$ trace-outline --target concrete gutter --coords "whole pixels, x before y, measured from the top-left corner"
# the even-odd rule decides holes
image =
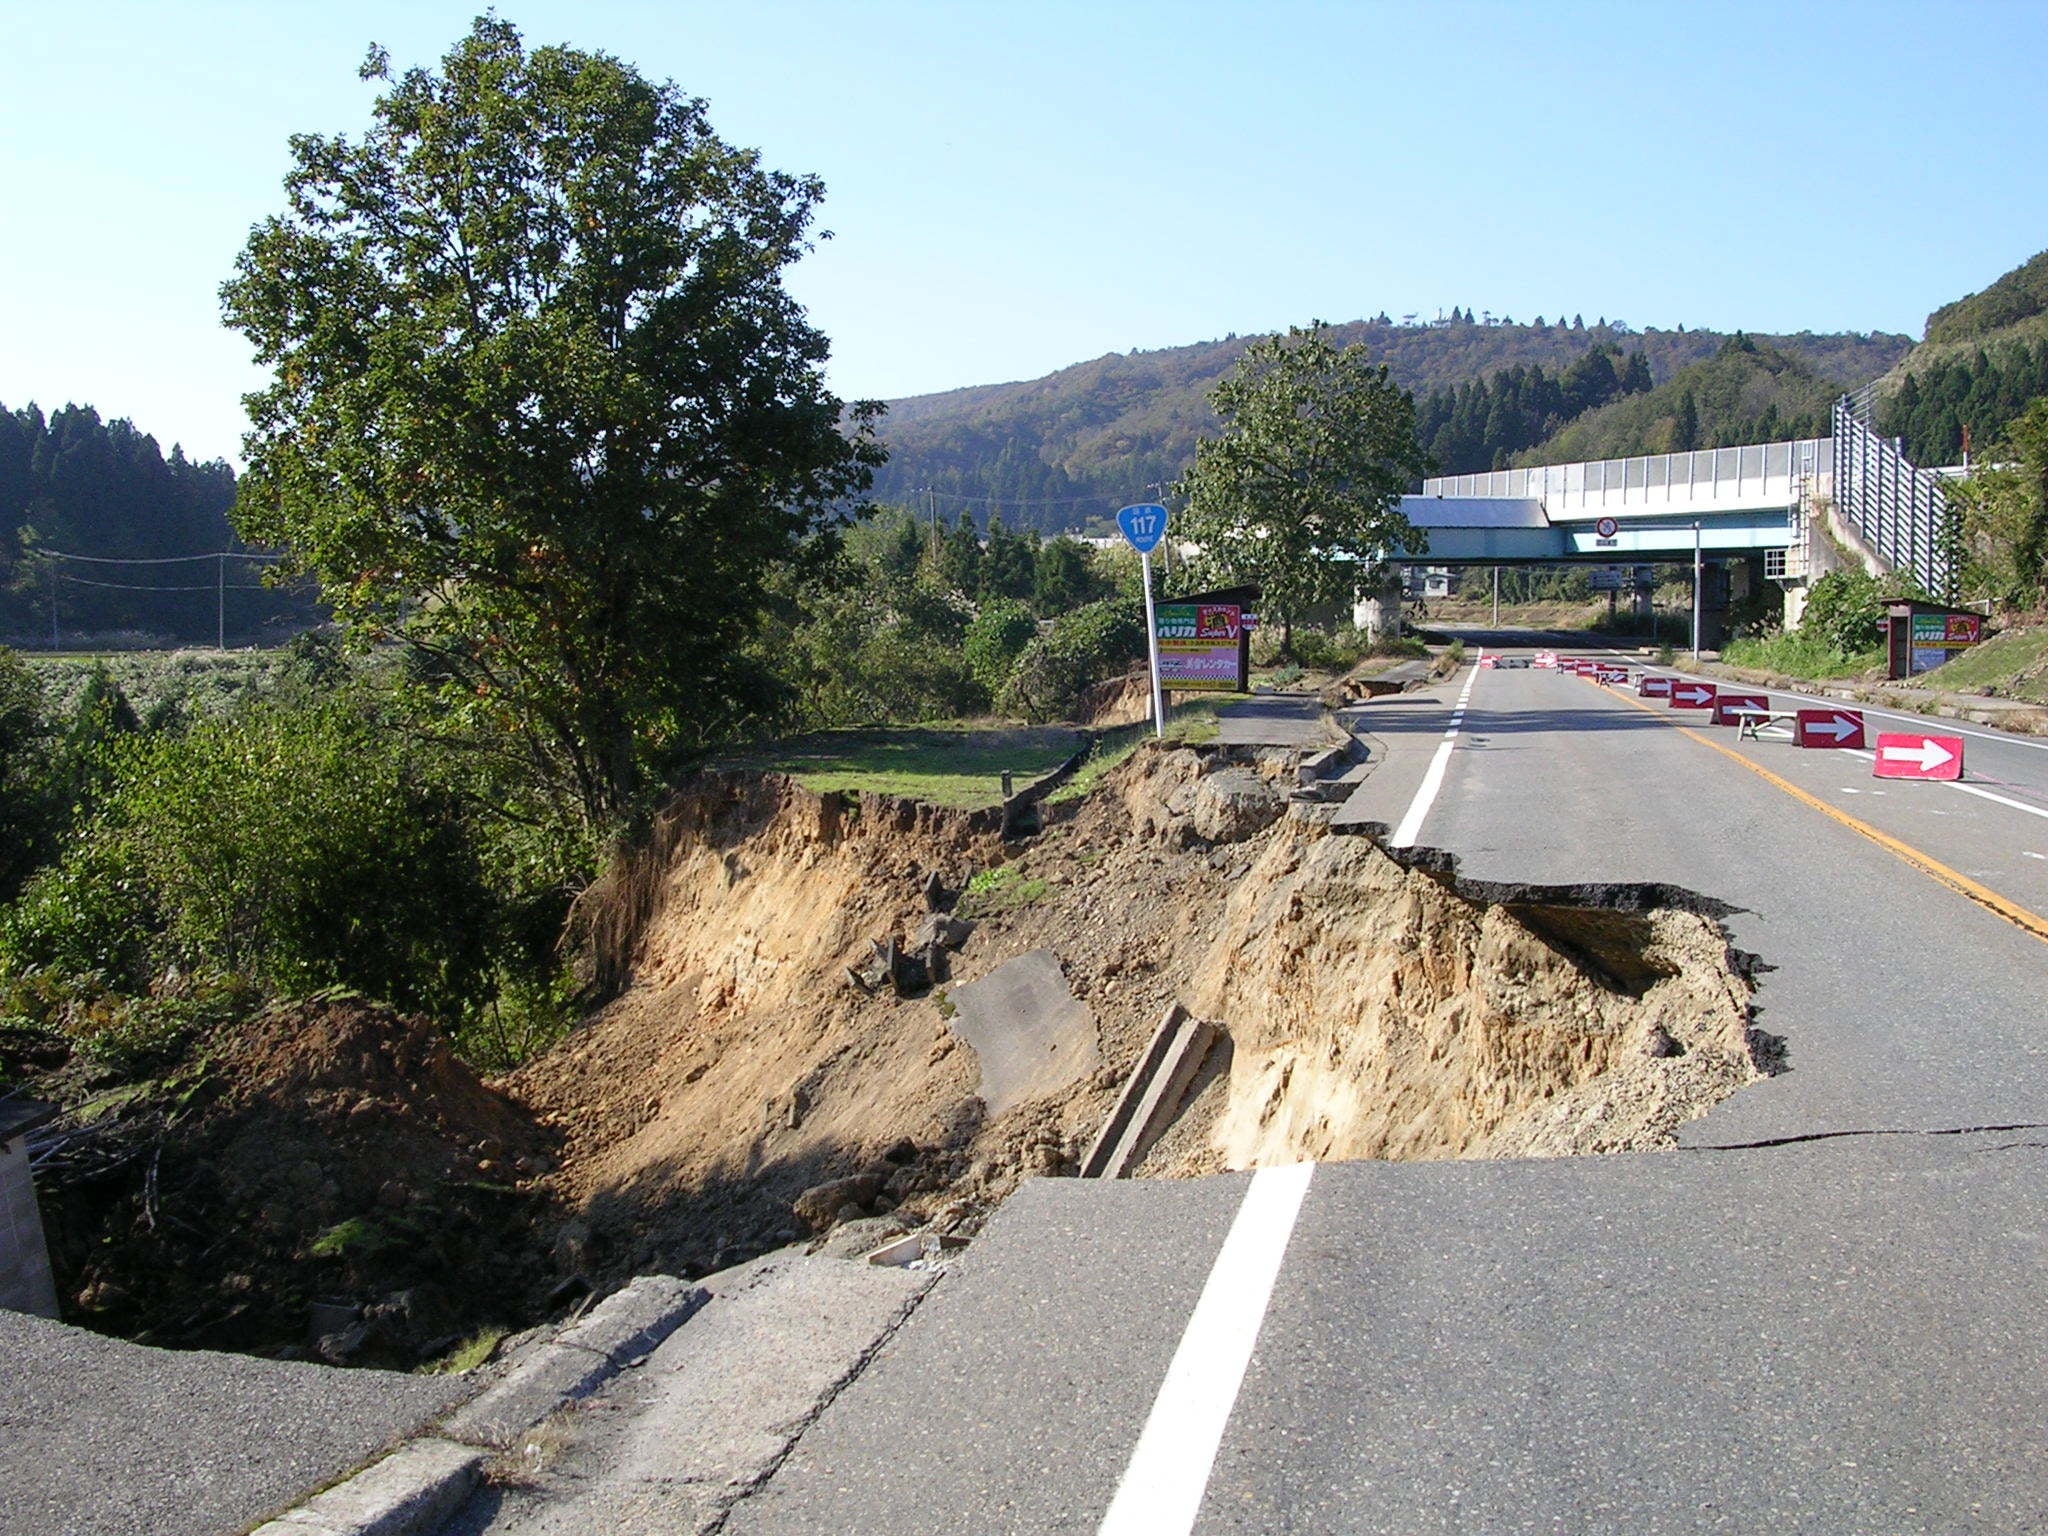
[[[1111,1114],[1081,1162],[1078,1176],[1085,1178],[1124,1178],[1172,1121],[1189,1086],[1216,1041],[1215,1025],[1192,1017],[1178,1000],[1170,1004],[1126,1081]]]
[[[526,1353],[496,1382],[444,1419],[432,1434],[414,1440],[289,1511],[256,1528],[252,1536],[428,1536],[455,1513],[474,1489],[488,1460],[559,1410],[590,1395],[622,1370],[638,1364],[712,1298],[709,1291],[671,1276],[640,1276],[602,1302],[578,1322]]]

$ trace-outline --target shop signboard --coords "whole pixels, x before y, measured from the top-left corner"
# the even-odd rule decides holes
[[[1245,692],[1243,636],[1245,632],[1243,612],[1237,605],[1205,604],[1161,604],[1155,612],[1160,684],[1167,690]]]

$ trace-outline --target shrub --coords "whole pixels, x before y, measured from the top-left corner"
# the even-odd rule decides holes
[[[1127,670],[1146,650],[1142,604],[1130,598],[1113,598],[1090,604],[1056,619],[1048,632],[1030,641],[1016,658],[1001,700],[1004,711],[1037,721],[1070,717],[1083,689]]]
[[[110,751],[111,783],[99,811],[72,833],[62,861],[33,880],[0,932],[0,973],[17,975],[39,967],[75,975],[96,973],[140,993],[159,968],[244,975],[286,995],[345,985],[404,1007],[452,1018],[475,996],[486,972],[492,914],[478,863],[450,797],[425,780],[392,736],[337,707],[202,722],[183,735],[130,737]]]
[[[999,599],[985,603],[967,628],[962,648],[968,670],[992,700],[998,697],[1017,657],[1037,634],[1037,624],[1029,608],[1019,600]]]
[[[1884,618],[1878,582],[1859,568],[1833,571],[1813,583],[1801,621],[1801,632],[1821,640],[1829,649],[1844,657],[1866,652],[1882,643]]]

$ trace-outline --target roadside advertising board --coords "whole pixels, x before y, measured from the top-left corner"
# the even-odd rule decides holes
[[[1245,692],[1241,639],[1244,633],[1241,609],[1234,605],[1206,604],[1164,604],[1156,609],[1160,685],[1168,690]]]
[[[1711,710],[1714,706],[1718,691],[1715,685],[1695,683],[1680,680],[1675,682],[1669,696],[1672,708]]]
[[[1958,781],[1962,775],[1964,742],[1960,736],[1931,735],[1916,733],[1878,733],[1872,774],[1879,778],[1937,781]]]
[[[1910,619],[1910,673],[1918,674],[1943,664],[1982,639],[1982,618],[1973,614],[1937,614],[1913,614]]]
[[[1622,568],[1618,566],[1595,567],[1589,573],[1589,586],[1592,591],[1619,591],[1623,589],[1626,579]]]
[[[1644,675],[1637,684],[1638,696],[1669,699],[1675,679],[1667,676],[1654,676]]]
[[[1745,715],[1765,715],[1771,712],[1768,697],[1762,694],[1724,693],[1717,694],[1714,707],[1716,724],[1726,726],[1740,726]]]
[[[1795,741],[1800,747],[1862,749],[1865,745],[1865,722],[1861,711],[1833,709],[1800,709],[1796,712]]]

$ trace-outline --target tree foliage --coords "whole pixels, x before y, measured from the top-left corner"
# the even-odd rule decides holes
[[[1414,402],[1360,346],[1335,347],[1321,325],[1314,325],[1254,343],[1213,396],[1223,431],[1198,443],[1193,466],[1175,489],[1189,501],[1178,531],[1203,547],[1204,571],[1214,580],[1260,584],[1262,610],[1286,628],[1316,608],[1350,600],[1365,568],[1398,544],[1420,554],[1422,540],[1399,509],[1400,498],[1421,475],[1427,461],[1417,440]]]
[[[761,692],[745,646],[773,571],[864,489],[878,457],[871,406],[843,410],[821,380],[827,345],[782,287],[781,272],[804,252],[821,184],[772,170],[712,134],[703,103],[604,54],[525,46],[511,25],[485,16],[441,63],[395,76],[375,49],[363,72],[385,85],[362,137],[295,136],[285,211],[255,228],[222,295],[228,323],[250,338],[274,382],[246,399],[252,421],[237,521],[245,536],[286,547],[358,633],[396,633],[433,660],[426,675],[477,711],[480,730],[515,736],[532,770],[594,824],[622,814],[666,755],[698,746],[752,711]]]
[[[1966,561],[1963,586],[1973,595],[2007,607],[2034,608],[2041,604],[2048,581],[2048,395],[2042,396],[2010,423],[2002,438],[1989,443],[1982,463],[1969,479],[1952,484],[1946,494],[1960,513]]]

